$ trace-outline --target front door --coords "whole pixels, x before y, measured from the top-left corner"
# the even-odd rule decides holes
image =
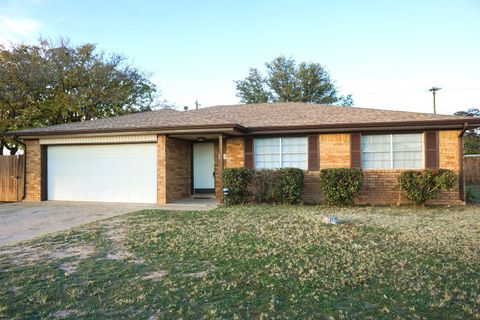
[[[214,173],[214,143],[195,143],[193,146],[193,176],[194,192],[195,194],[202,193],[214,193],[215,184]]]

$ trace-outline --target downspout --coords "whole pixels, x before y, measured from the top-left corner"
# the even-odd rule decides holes
[[[462,130],[459,136],[459,138],[462,138],[465,133],[468,129],[469,124],[466,122],[465,122]]]

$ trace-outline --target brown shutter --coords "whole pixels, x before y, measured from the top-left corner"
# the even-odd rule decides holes
[[[244,166],[247,168],[253,168],[254,166],[254,148],[253,143],[254,145],[254,141],[253,137],[249,136],[245,136],[244,141]]]
[[[351,163],[351,167],[354,168],[361,168],[362,166],[361,153],[361,134],[359,133],[351,133],[350,149]]]
[[[439,166],[438,143],[438,131],[426,131],[425,136],[425,168],[437,169]]]
[[[318,171],[319,169],[319,135],[317,134],[315,135],[308,135],[308,170],[311,171]]]

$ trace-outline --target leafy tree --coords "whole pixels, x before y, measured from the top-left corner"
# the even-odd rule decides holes
[[[467,130],[464,137],[464,150],[465,154],[480,154],[480,137],[479,133],[477,129],[473,129],[471,130]],[[465,111],[461,111],[455,112],[455,115],[466,116],[476,117],[480,117],[480,110],[475,108],[470,108]]]
[[[0,151],[5,145],[13,155],[18,149],[19,143],[15,139],[2,136],[4,132],[26,128],[60,124],[126,114],[136,112],[151,110],[155,105],[156,88],[149,80],[148,75],[128,64],[125,58],[116,54],[108,55],[98,51],[94,44],[72,45],[66,40],[62,39],[56,43],[42,39],[36,45],[14,44],[8,48],[0,44]]]
[[[349,106],[353,105],[352,95],[343,96],[339,96],[335,82],[331,80],[330,76],[323,66],[317,63],[311,63],[301,62],[298,65],[294,59],[281,56],[266,64],[266,74],[264,77],[261,72],[255,68],[251,68],[247,77],[243,80],[236,81],[237,97],[239,97],[242,103],[285,102],[304,102],[324,104],[340,104]]]

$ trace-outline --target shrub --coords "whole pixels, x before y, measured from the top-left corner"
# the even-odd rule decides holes
[[[281,178],[277,184],[273,185],[270,190],[272,198],[276,203],[291,204],[299,203],[302,199],[304,176],[303,170],[296,168],[283,168],[277,170]]]
[[[334,205],[350,205],[354,203],[355,196],[359,193],[363,183],[364,177],[361,169],[351,168],[330,168],[320,170],[320,185],[327,203]]]
[[[428,200],[437,198],[441,189],[450,189],[454,186],[456,179],[456,175],[452,170],[444,169],[426,169],[422,171],[410,170],[402,172],[399,178],[399,182],[402,189],[406,191],[408,200],[417,205],[424,205]]]
[[[296,168],[268,169],[257,170],[242,168],[236,168],[234,169],[225,169],[223,178],[225,187],[230,188],[230,193],[225,199],[226,204],[240,204],[248,202],[259,203],[295,204],[301,201],[303,186],[303,170]]]
[[[251,201],[255,203],[265,203],[274,202],[272,194],[272,190],[280,179],[278,172],[279,171],[267,169],[263,169],[261,170],[257,170],[253,173],[252,180],[248,188],[249,193],[251,196]]]
[[[223,174],[223,183],[225,188],[229,188],[229,195],[225,199],[226,204],[243,204],[248,196],[247,187],[251,180],[254,170],[249,168],[230,168],[228,169],[224,169]]]

